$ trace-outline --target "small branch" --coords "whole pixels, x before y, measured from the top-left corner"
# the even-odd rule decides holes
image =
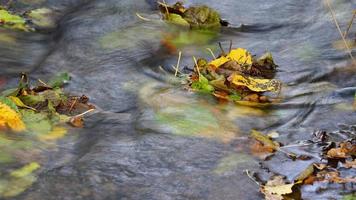
[[[179,54],[177,63],[175,73],[175,78],[177,76],[179,69],[180,62],[182,53],[183,52],[179,51]]]
[[[72,118],[76,118],[81,117],[95,110],[96,109],[91,109],[89,110],[88,110],[82,113],[72,117]]]
[[[229,52],[231,52],[232,48],[232,44],[233,44],[232,40],[230,40]]]
[[[213,52],[210,48],[205,48],[209,51],[207,52],[211,52],[210,53],[215,60],[216,58],[216,57]]]
[[[249,170],[245,169],[247,170],[244,170],[244,171],[249,178],[259,186],[261,186],[260,183],[255,180],[253,176],[252,178],[252,175],[251,175]]]
[[[223,55],[225,56],[226,54],[222,46],[221,42],[218,43],[220,48]]]
[[[347,52],[352,60],[356,63],[356,61],[353,56],[352,53],[352,52],[342,32],[338,22],[336,18],[336,16],[332,7],[329,1],[330,0],[325,0],[327,5],[329,9],[335,24],[337,29],[338,29],[340,36],[341,36],[346,48],[347,48]]]
[[[351,29],[353,22],[353,21],[356,16],[356,10],[354,10],[353,13],[353,15],[350,21],[349,22],[348,26],[345,32],[344,33],[344,37],[346,38],[350,29]]]
[[[200,76],[201,78],[200,70],[196,59],[193,55],[193,58],[195,65],[196,68],[199,76],[199,82],[200,80]]]
[[[146,18],[142,16],[138,13],[136,13],[136,16],[142,20],[145,21],[151,21],[151,19]]]

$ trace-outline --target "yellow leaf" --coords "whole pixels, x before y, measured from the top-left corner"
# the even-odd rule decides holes
[[[35,110],[35,109],[24,104],[21,100],[22,99],[17,98],[19,97],[12,96],[7,97],[16,104],[16,106],[30,109]]]
[[[252,58],[251,54],[245,49],[239,48],[237,49],[235,49],[230,52],[227,57],[229,60],[233,60],[237,62],[238,64],[242,65],[246,64],[248,65],[252,65]]]
[[[263,189],[265,192],[265,193],[277,195],[282,195],[289,194],[293,192],[292,189],[293,185],[294,186],[293,182],[292,184],[279,185],[275,186],[264,186]]]
[[[52,131],[46,134],[42,135],[41,135],[38,137],[42,140],[48,141],[49,140],[54,140],[64,137],[66,135],[67,131],[65,128],[61,127],[54,127]]]
[[[246,77],[239,74],[234,74],[230,77],[230,81],[234,84],[238,86],[245,86],[249,88],[251,90],[257,92],[262,92],[269,91],[276,92],[280,90],[281,86],[281,85],[280,81],[273,79],[264,79],[248,77],[246,75]]]
[[[9,128],[13,131],[18,132],[25,131],[26,128],[25,125],[21,119],[20,115],[15,111],[12,109],[7,105],[0,102],[0,128]]]
[[[238,48],[233,50],[226,56],[222,56],[210,62],[209,64],[214,66],[218,68],[219,67],[229,61],[236,61],[238,64],[243,65],[247,64],[248,65],[252,65],[252,56],[246,49]]]
[[[13,177],[19,178],[24,177],[29,175],[36,170],[40,168],[40,166],[37,162],[33,162],[31,163],[26,165],[19,169],[12,171],[10,175]]]
[[[229,61],[229,59],[224,56],[221,56],[221,57],[214,60],[209,63],[209,65],[212,65],[216,67],[217,68]]]

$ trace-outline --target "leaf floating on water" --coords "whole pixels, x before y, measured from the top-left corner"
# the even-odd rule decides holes
[[[266,147],[268,147],[274,150],[277,150],[279,147],[278,143],[276,143],[267,136],[257,131],[253,130],[252,131],[250,136],[256,140],[260,142]]]
[[[240,65],[252,65],[252,57],[250,53],[245,49],[239,48],[232,50],[231,51],[227,56],[222,56],[210,62],[209,64],[214,66],[218,68],[219,67],[229,61],[235,61]]]
[[[239,86],[245,86],[249,88],[251,90],[257,92],[264,92],[269,91],[276,92],[280,91],[281,87],[281,83],[279,81],[272,79],[273,80],[268,79],[264,79],[249,77],[238,74],[233,74],[230,78],[231,82],[236,85]]]
[[[1,102],[0,103],[0,129],[5,129],[9,128],[11,130],[15,132],[21,132],[26,130],[26,127],[22,120],[20,115],[15,111],[12,109],[7,105]]]
[[[184,19],[183,18],[183,17],[177,14],[171,13],[169,15],[168,13],[167,20],[167,21],[174,24],[184,26],[188,26],[189,28],[190,24]]]
[[[21,178],[29,175],[41,167],[40,166],[37,162],[33,162],[31,163],[26,165],[19,169],[15,170],[11,172],[10,176],[18,178]]]
[[[281,176],[275,176],[264,185],[260,187],[261,192],[265,195],[265,199],[268,200],[285,200],[284,195],[288,195],[293,193],[293,188],[295,184],[294,183],[290,183],[290,184],[285,183],[284,178]]]

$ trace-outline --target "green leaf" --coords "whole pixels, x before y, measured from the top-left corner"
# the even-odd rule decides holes
[[[200,75],[200,77],[198,81],[193,82],[191,86],[192,88],[192,89],[202,92],[206,93],[210,93],[214,91],[215,90],[213,86],[209,84],[209,82],[207,78],[202,75]]]
[[[169,15],[168,13],[167,20],[167,21],[174,24],[183,26],[187,26],[189,27],[190,25],[186,20],[182,18],[183,17],[177,14],[171,13]]]
[[[221,26],[220,21],[220,17],[219,13],[212,9],[206,6],[200,6],[196,7],[191,7],[187,9],[184,13],[184,18],[193,28],[206,29],[219,29]]]
[[[0,100],[0,102],[5,104],[9,106],[9,107],[17,112],[19,111],[17,106],[12,100],[7,97],[2,97],[1,95]]]
[[[20,111],[22,115],[22,116],[27,128],[32,134],[36,135],[40,135],[49,133],[52,129],[52,124],[50,120],[48,118],[47,114],[41,113],[37,113],[31,110],[22,110]]]
[[[240,94],[231,94],[233,95],[229,95],[229,99],[231,99],[233,101],[240,101],[242,98]]]
[[[70,75],[67,73],[63,73],[61,74],[60,74],[56,76],[50,80],[49,79],[48,85],[52,87],[52,88],[61,87],[67,83],[70,79]]]
[[[0,21],[3,23],[0,23],[0,26],[2,26],[6,28],[16,29],[24,31],[29,31],[30,29],[26,24],[26,20],[20,16],[18,15],[12,14],[8,11],[3,9],[0,9]]]

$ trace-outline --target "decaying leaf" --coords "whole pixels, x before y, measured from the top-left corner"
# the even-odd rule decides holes
[[[21,132],[26,130],[26,127],[22,120],[20,115],[15,111],[12,109],[7,105],[1,102],[0,103],[0,129],[9,129],[15,132]]]
[[[327,157],[329,158],[340,159],[347,158],[352,156],[356,156],[356,145],[355,141],[345,141],[340,143],[338,148],[334,148],[330,149],[327,153]]]
[[[270,139],[267,135],[265,135],[260,132],[253,130],[252,129],[250,136],[256,140],[262,143],[263,145],[264,146],[269,148],[273,150],[277,150],[279,148],[279,144]]]
[[[202,6],[193,6],[186,9],[180,1],[171,6],[161,3],[160,4],[160,10],[163,15],[163,19],[169,22],[184,26],[188,26],[194,29],[211,29],[209,30],[219,29],[222,25],[226,25],[226,23],[221,23],[220,14],[215,10],[204,5]]]
[[[260,191],[265,195],[265,199],[268,200],[282,200],[284,199],[284,195],[287,195],[293,193],[293,188],[295,184],[293,183],[285,183],[284,178],[281,176],[275,176],[265,184],[266,185],[261,186]]]
[[[264,79],[256,78],[245,76],[238,74],[233,74],[230,78],[231,82],[236,85],[239,86],[245,86],[247,87],[251,90],[257,92],[264,92],[269,91],[276,92],[280,91],[281,85],[282,84],[278,81],[273,79]]]

